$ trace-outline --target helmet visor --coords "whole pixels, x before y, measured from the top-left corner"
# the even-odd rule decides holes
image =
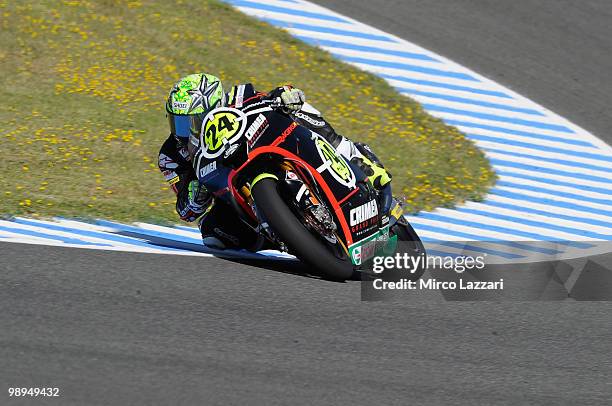
[[[203,119],[203,114],[187,115],[179,115],[167,113],[171,133],[186,142],[191,135],[199,136],[200,131]]]

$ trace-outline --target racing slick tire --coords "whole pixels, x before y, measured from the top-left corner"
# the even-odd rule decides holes
[[[295,215],[281,197],[277,189],[277,181],[271,178],[265,178],[256,182],[251,191],[253,198],[258,210],[262,213],[272,230],[290,249],[299,259],[317,268],[327,280],[344,281],[353,277],[353,267],[350,260],[342,260],[333,255],[329,249],[307,229]]]

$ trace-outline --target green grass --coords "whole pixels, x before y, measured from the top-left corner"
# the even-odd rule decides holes
[[[425,113],[417,103],[400,95],[380,79],[339,62],[326,53],[298,41],[285,32],[248,17],[223,4],[210,0],[193,2],[43,1],[33,4],[0,0],[0,73],[1,77],[0,138],[2,142],[0,215],[100,217],[122,220],[175,221],[174,198],[156,167],[158,149],[168,133],[163,106],[169,88],[182,75],[203,70],[220,76],[226,85],[253,82],[262,92],[288,82],[303,89],[309,101],[321,110],[337,131],[355,140],[368,142],[393,172],[395,193],[405,195],[411,211],[452,205],[465,200],[480,200],[496,179],[486,158],[462,133]]]

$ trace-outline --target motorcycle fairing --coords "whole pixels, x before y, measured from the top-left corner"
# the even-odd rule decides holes
[[[347,246],[378,233],[382,225],[380,212],[372,216],[372,209],[364,216],[355,216],[354,211],[365,205],[374,206],[377,194],[367,186],[366,177],[360,169],[352,165],[343,157],[336,153],[334,148],[321,136],[297,124],[289,117],[259,103],[255,103],[243,109],[242,114],[235,117],[244,117],[245,123],[241,123],[241,136],[224,138],[231,141],[220,146],[221,151],[215,151],[213,160],[199,153],[194,159],[194,165],[200,181],[216,196],[240,207],[253,220],[257,220],[255,215],[238,188],[242,186],[236,182],[240,175],[255,163],[273,156],[289,161],[298,169],[307,185],[312,188],[318,188],[326,198],[341,228]],[[216,168],[210,171],[205,169],[214,159]],[[351,215],[363,221],[350,223]],[[204,141],[205,122],[203,126],[200,142]]]

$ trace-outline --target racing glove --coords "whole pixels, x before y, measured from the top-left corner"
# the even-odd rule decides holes
[[[177,200],[176,210],[183,221],[192,222],[204,214],[212,199],[212,196],[204,186],[200,184],[198,180],[192,180],[187,186],[185,190]]]
[[[303,106],[306,99],[303,91],[299,89],[293,87],[289,85],[285,85],[274,90],[269,94],[277,101],[278,105],[288,112],[293,112],[301,110]]]

